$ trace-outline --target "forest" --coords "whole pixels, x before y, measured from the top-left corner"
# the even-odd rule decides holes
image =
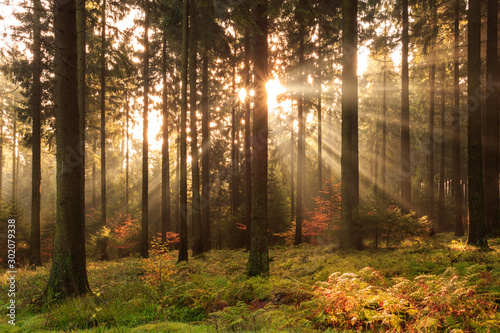
[[[0,268],[4,283],[0,284],[1,332],[500,332],[500,93],[499,0],[0,0]]]

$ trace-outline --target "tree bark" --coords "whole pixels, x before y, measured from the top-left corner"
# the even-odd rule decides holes
[[[29,263],[33,266],[41,266],[40,235],[40,207],[41,185],[41,90],[41,85],[40,81],[41,75],[41,33],[40,14],[43,9],[40,0],[34,0],[33,5],[33,43],[32,47],[33,53],[33,77],[31,102],[33,123],[32,142],[32,191],[31,222],[30,249]]]
[[[143,154],[142,177],[142,213],[141,234],[140,249],[142,258],[147,258],[149,254],[148,252],[149,248],[148,236],[149,220],[149,200],[148,202],[149,188],[148,180],[149,172],[149,164],[148,123],[149,101],[149,18],[149,0],[144,0],[144,9],[145,13],[144,28],[144,47],[143,70],[143,82],[144,86],[143,97],[144,102],[143,115]]]
[[[202,194],[202,208],[201,212],[203,241],[203,251],[209,251],[212,247],[211,243],[210,212],[211,189],[210,174],[210,152],[211,148],[210,133],[209,104],[208,88],[209,80],[209,72],[208,68],[209,58],[206,52],[203,57],[203,68],[201,108],[202,112]]]
[[[76,20],[76,0],[54,2],[55,64],[56,82],[55,86],[57,163],[57,202],[56,227],[53,259],[45,296],[49,298],[61,298],[80,295],[90,290],[87,280],[85,246],[85,227],[84,210],[82,197],[84,182],[84,168],[79,151],[80,130],[79,125],[77,65]]]
[[[248,276],[269,275],[269,258],[267,238],[268,236],[268,222],[267,218],[268,202],[267,194],[268,170],[268,112],[266,83],[268,79],[268,44],[267,40],[268,32],[267,5],[267,0],[260,0],[255,2],[254,13],[255,30],[253,54],[254,66],[255,88],[255,97],[253,118],[252,163],[253,184],[252,189],[252,216],[251,239],[251,248],[248,261],[247,272]]]
[[[441,117],[440,122],[441,132],[440,155],[440,174],[439,187],[438,210],[438,225],[437,232],[445,232],[445,208],[444,204],[445,196],[445,149],[446,145],[445,124],[445,116],[446,108],[445,99],[446,93],[445,89],[446,67],[444,63],[442,67],[441,88]]]
[[[481,75],[480,40],[481,30],[481,5],[480,1],[472,1],[469,3],[468,18],[468,67],[467,71],[468,79],[468,139],[468,188],[469,228],[468,243],[478,247],[484,248],[488,247],[485,232],[484,196],[483,187],[483,162],[482,139],[481,116],[481,86],[480,81]]]
[[[129,181],[129,169],[130,165],[129,146],[130,136],[129,121],[130,115],[128,95],[128,90],[126,90],[126,155],[125,159],[126,159],[125,182],[125,213],[128,217],[129,213],[129,186],[130,188]]]
[[[171,212],[170,199],[170,176],[169,153],[169,131],[168,127],[169,123],[168,107],[167,72],[167,45],[166,32],[163,32],[162,61],[163,99],[162,109],[163,117],[163,132],[162,155],[162,209],[161,232],[161,237],[162,243],[166,243],[166,236],[167,232],[171,231],[171,221],[170,216]]]
[[[192,218],[194,238],[193,249],[193,255],[197,255],[203,253],[203,233],[201,220],[200,199],[200,181],[199,168],[198,143],[196,94],[197,72],[197,45],[196,0],[190,0],[189,5],[190,24],[189,37],[189,66],[190,102],[190,124],[191,146],[191,155],[192,159],[191,163],[192,175]]]
[[[343,55],[342,88],[342,143],[341,166],[341,223],[343,231],[340,246],[345,249],[362,249],[362,244],[361,231],[357,221],[359,205],[359,173],[358,150],[358,103],[357,80],[357,1],[344,0],[342,9],[343,15],[343,35],[342,39]]]
[[[17,199],[17,181],[16,160],[16,151],[18,147],[17,146],[17,115],[15,110],[13,110],[13,115],[12,113],[13,121],[13,138],[12,159],[12,185],[11,200],[14,204]]]
[[[303,90],[305,86],[304,67],[304,27],[300,24],[299,31],[299,89],[297,98],[298,118],[298,137],[297,160],[297,190],[296,213],[296,224],[294,245],[298,245],[302,243],[302,231],[303,217],[305,190],[304,191],[305,182],[304,175],[305,177],[304,166],[305,162],[304,158],[305,154],[305,126],[303,112]]]
[[[78,66],[77,70],[78,82],[78,100],[80,119],[79,117],[80,137],[80,151],[82,158],[82,163],[84,167],[84,184],[82,197],[84,210],[85,208],[85,181],[86,159],[86,99],[87,95],[86,78],[86,4],[86,0],[77,0],[77,40]]]
[[[100,72],[100,101],[101,123],[100,139],[101,151],[101,225],[105,227],[107,216],[106,217],[107,210],[106,195],[106,111],[105,109],[106,105],[105,101],[106,87],[106,15],[106,0],[103,0],[102,7],[101,37]]]
[[[186,140],[187,112],[187,95],[188,73],[188,31],[189,9],[189,0],[184,0],[183,7],[182,36],[182,53],[181,76],[181,80],[182,84],[181,89],[181,102],[180,137],[180,166],[179,189],[179,234],[180,240],[178,261],[188,261],[187,219],[187,144]]]
[[[245,244],[248,249],[250,249],[251,230],[251,225],[252,217],[251,219],[252,201],[252,173],[251,166],[252,168],[251,153],[251,118],[250,95],[249,96],[251,79],[250,70],[250,34],[248,28],[245,34],[245,59],[244,72],[245,88],[247,96],[246,96],[244,105],[245,111],[245,219],[246,233]]]
[[[453,171],[454,204],[455,222],[455,236],[464,236],[464,231],[462,219],[462,196],[461,173],[461,158],[460,145],[461,141],[460,134],[460,90],[459,81],[460,77],[459,64],[459,38],[460,28],[459,24],[461,19],[460,14],[460,0],[456,0],[455,5],[454,38],[454,106],[452,119],[453,143],[452,151]]]
[[[432,233],[434,233],[436,228],[434,221],[435,221],[435,180],[434,182],[435,172],[434,168],[435,166],[435,136],[434,138],[435,130],[435,71],[436,67],[434,61],[435,63],[435,58],[434,53],[431,58],[431,64],[429,68],[429,91],[430,95],[429,118],[429,156],[428,179],[428,189],[429,203],[428,210],[429,218],[432,222]]]
[[[486,110],[485,115],[486,119],[484,128],[485,140],[484,172],[485,210],[486,222],[486,226],[488,230],[500,229],[500,215],[499,174],[500,170],[499,151],[499,111],[498,82],[500,81],[498,61],[498,1],[487,0],[487,33],[486,76],[487,80],[486,93]]]
[[[411,209],[411,172],[410,149],[410,129],[409,106],[409,84],[408,61],[409,33],[408,32],[409,28],[408,17],[408,0],[402,0],[402,19],[403,23],[402,40],[402,84],[401,107],[401,202],[403,213],[409,213]]]

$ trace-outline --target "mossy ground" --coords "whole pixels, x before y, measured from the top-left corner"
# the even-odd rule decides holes
[[[16,327],[11,327],[5,315],[0,318],[0,331],[25,332],[50,331],[101,332],[331,332],[357,331],[488,332],[500,331],[500,239],[489,239],[491,251],[481,251],[467,245],[448,233],[393,249],[369,249],[364,251],[340,252],[331,247],[316,247],[305,245],[297,247],[277,247],[270,250],[271,274],[269,278],[246,278],[245,273],[248,251],[215,250],[182,264],[176,264],[176,253],[156,254],[146,260],[131,258],[106,262],[90,262],[87,267],[92,294],[40,306],[29,305],[42,294],[47,281],[50,267],[46,265],[35,270],[24,268],[18,269],[16,285]],[[8,285],[4,282],[0,291],[0,303],[6,309]]]

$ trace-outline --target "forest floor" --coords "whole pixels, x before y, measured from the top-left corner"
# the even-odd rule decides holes
[[[269,278],[246,278],[245,271],[248,253],[244,251],[216,250],[182,264],[176,264],[176,253],[155,254],[149,259],[130,258],[113,261],[88,263],[88,276],[92,292],[85,296],[39,306],[29,304],[42,294],[48,278],[49,265],[35,269],[19,268],[16,278],[16,326],[9,325],[6,314],[8,287],[6,283],[1,284],[0,299],[4,313],[0,318],[0,332],[27,332],[52,331],[69,332],[347,332],[351,331],[396,332],[500,332],[500,239],[489,239],[491,251],[481,251],[466,245],[462,240],[447,233],[397,248],[346,252],[320,246],[276,247],[270,250],[271,274]]]

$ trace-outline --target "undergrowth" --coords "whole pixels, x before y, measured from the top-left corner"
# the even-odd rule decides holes
[[[500,316],[497,309],[500,304],[500,246],[498,238],[490,240],[491,252],[479,251],[446,233],[424,241],[416,240],[397,249],[385,249],[348,252],[340,252],[331,247],[306,246],[292,247],[277,247],[270,250],[271,264],[271,278],[246,278],[245,271],[248,252],[242,251],[216,250],[196,258],[191,258],[188,263],[176,264],[176,253],[155,246],[149,259],[132,258],[88,263],[88,274],[92,293],[62,302],[35,306],[32,301],[42,294],[48,278],[49,266],[36,269],[20,268],[17,274],[16,308],[17,314],[15,328],[8,324],[6,315],[0,318],[0,331],[29,332],[48,330],[60,331],[121,332],[169,331],[176,332],[341,332],[345,331],[402,332],[500,332]],[[7,284],[1,284],[0,303],[7,306]]]

